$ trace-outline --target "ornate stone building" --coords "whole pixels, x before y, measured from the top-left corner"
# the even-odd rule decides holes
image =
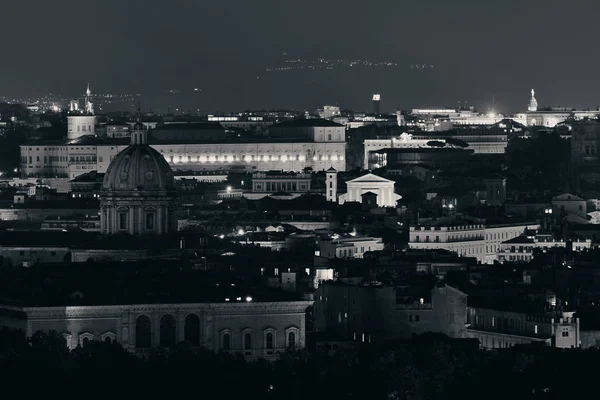
[[[70,349],[85,345],[89,341],[116,341],[126,349],[139,355],[145,355],[152,347],[167,347],[185,341],[194,347],[202,347],[212,350],[243,354],[248,359],[272,359],[288,348],[303,348],[305,344],[305,314],[312,301],[252,302],[242,300],[237,302],[209,303],[121,305],[42,307],[30,307],[22,309],[27,315],[26,332],[29,337],[36,332],[53,330],[61,333]]]
[[[277,170],[300,172],[307,167],[319,172],[332,166],[339,171],[346,171],[345,153],[346,149],[345,127],[326,120],[311,119],[290,121],[273,125],[263,136],[247,137],[230,135],[220,123],[214,122],[163,124],[152,129],[148,135],[148,143],[160,153],[175,171],[226,171],[231,169],[251,172]],[[128,143],[127,139],[103,136],[94,129],[95,116],[78,112],[69,116],[69,129],[67,137],[57,140],[35,140],[21,146],[21,172],[24,176],[63,179],[71,179],[93,170],[104,174],[109,163]]]
[[[132,235],[158,235],[171,233],[177,230],[176,210],[177,200],[173,174],[169,165],[162,155],[147,144],[147,131],[139,121],[133,128],[131,136],[131,145],[120,152],[110,164],[104,177],[100,198],[101,220],[101,233],[107,235],[118,233],[128,233]]]

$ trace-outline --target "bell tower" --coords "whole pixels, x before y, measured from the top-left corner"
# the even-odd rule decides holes
[[[337,203],[337,171],[331,166],[326,172],[326,200],[329,202],[333,202]]]
[[[86,91],[85,102],[85,113],[89,115],[94,115],[94,105],[92,101],[90,88],[89,83],[88,83]]]

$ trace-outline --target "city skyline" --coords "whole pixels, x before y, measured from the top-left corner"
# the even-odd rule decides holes
[[[97,93],[140,93],[144,106],[163,113],[169,106],[206,112],[269,108],[309,109],[324,104],[335,104],[345,108],[369,110],[371,93],[382,93],[382,111],[429,106],[473,105],[482,110],[492,109],[507,114],[522,111],[526,106],[528,90],[536,88],[541,106],[568,106],[580,108],[596,108],[600,103],[596,94],[600,85],[586,78],[593,75],[600,61],[586,50],[592,46],[596,28],[592,19],[600,5],[582,3],[587,11],[576,18],[565,18],[551,2],[529,1],[514,7],[469,1],[455,2],[451,5],[435,0],[426,3],[380,1],[375,4],[330,1],[325,4],[277,5],[268,1],[250,4],[233,2],[201,5],[185,1],[172,3],[156,0],[151,3],[106,1],[101,3],[81,3],[68,0],[57,5],[36,1],[26,4],[8,4],[2,12],[7,18],[0,32],[17,38],[6,42],[6,52],[17,56],[8,58],[0,67],[0,74],[12,77],[0,83],[0,95],[7,97],[36,97],[51,92],[67,96],[78,94],[89,80]],[[40,11],[31,15],[27,28],[12,24],[32,9]],[[18,49],[42,42],[36,52],[23,52]],[[319,60],[330,60],[327,68],[309,68]],[[301,60],[305,68],[288,68],[291,60]],[[579,53],[578,63],[565,54]],[[54,38],[45,43],[42,37]]]

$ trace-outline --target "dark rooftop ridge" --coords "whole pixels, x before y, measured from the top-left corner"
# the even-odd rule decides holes
[[[344,127],[344,125],[329,120],[318,118],[314,119],[297,119],[285,121],[280,122],[271,126],[270,128],[285,127]]]

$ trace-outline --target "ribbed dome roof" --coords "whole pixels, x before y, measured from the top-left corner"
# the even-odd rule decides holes
[[[170,166],[161,154],[147,144],[135,144],[129,146],[118,154],[110,164],[105,174],[102,187],[102,191],[170,191],[175,190],[174,178]]]

